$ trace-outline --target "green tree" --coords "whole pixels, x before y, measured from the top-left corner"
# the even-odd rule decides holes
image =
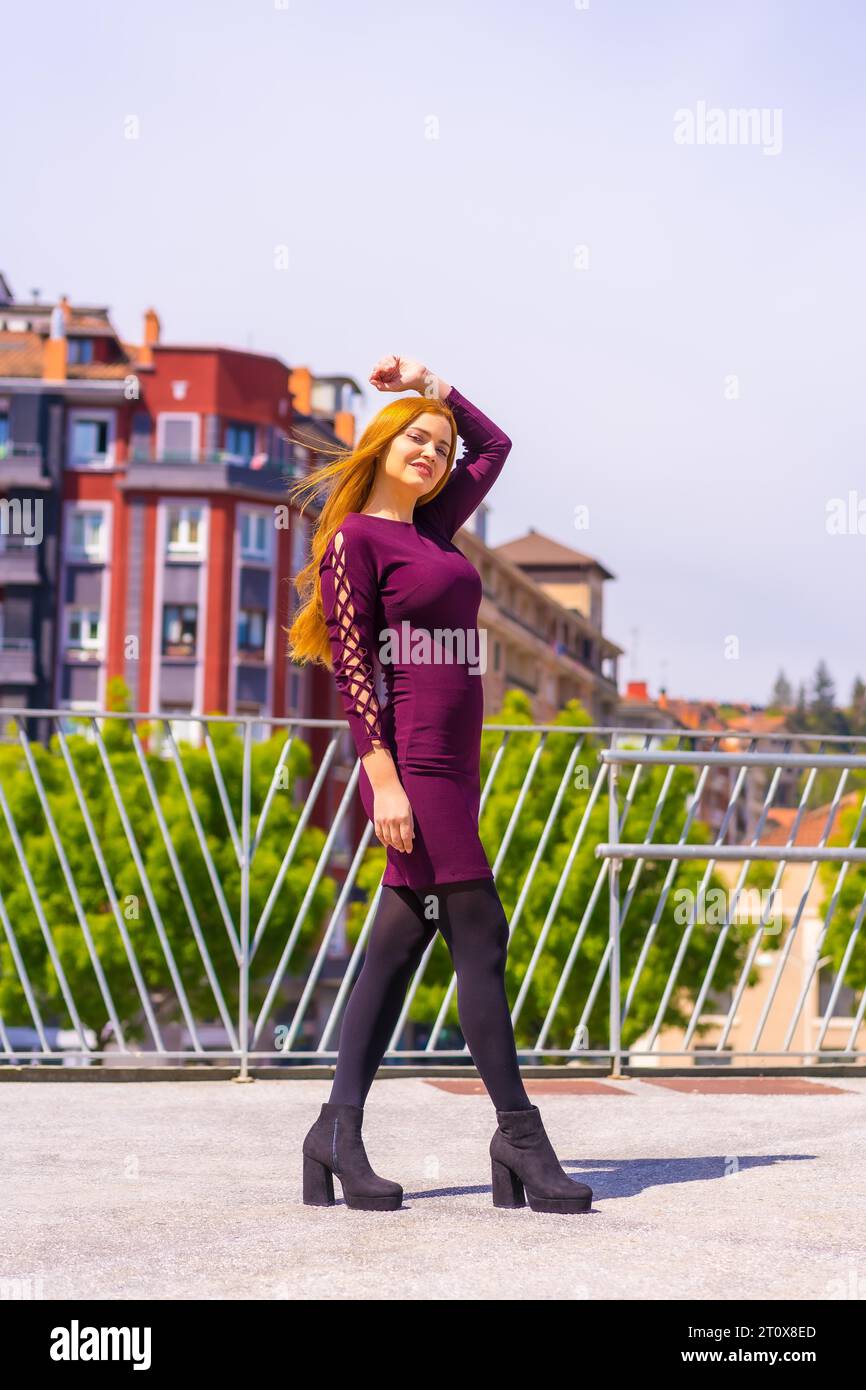
[[[858,675],[853,683],[849,713],[849,720],[851,732],[858,736],[866,736],[866,684]]]
[[[780,670],[773,687],[770,699],[770,709],[782,711],[789,708],[793,702],[793,694],[791,685],[784,671]]]
[[[237,1026],[239,970],[226,916],[240,937],[240,859],[243,744],[233,724],[211,724],[210,734],[223,789],[213,771],[207,748],[177,742],[179,759],[219,887],[215,888],[176,766],[160,749],[163,726],[139,721],[136,730],[159,810],[154,808],[128,721],[108,718],[101,725],[102,749],[85,727],[64,739],[124,927],[160,1023],[182,1017],[178,979],[196,1022],[218,1018],[218,1007],[172,860],[176,859],[232,1023]],[[126,1040],[131,1043],[150,1037],[133,969],[57,734],[47,747],[34,743],[29,748],[93,945],[91,952],[40,796],[23,751],[17,742],[0,747],[0,778],[15,833],[5,818],[0,826],[0,892],[43,1022],[69,1028],[74,1023],[45,937],[49,938],[82,1022],[104,1042],[110,1034],[110,1015],[94,961],[100,966]],[[274,791],[250,875],[250,938],[254,934],[300,814],[294,788],[312,772],[310,748],[296,739]],[[250,1015],[255,1018],[286,942],[325,837],[322,829],[306,828],[286,874],[251,968]],[[279,730],[270,739],[253,743],[251,751],[251,840],[255,838],[286,736]],[[7,1026],[32,1026],[33,1019],[6,934],[0,941],[0,1012]],[[334,896],[335,884],[325,877],[317,888],[289,968],[302,970],[318,938],[323,917]],[[110,693],[111,708],[128,709],[115,686]],[[18,839],[28,872],[21,869],[14,838]]]

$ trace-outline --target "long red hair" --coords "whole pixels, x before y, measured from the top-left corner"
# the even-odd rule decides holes
[[[348,450],[336,449],[335,459],[288,489],[290,501],[308,492],[311,497],[327,490],[328,496],[321,509],[312,537],[312,557],[293,579],[301,601],[290,628],[282,628],[287,633],[289,657],[296,663],[317,662],[331,669],[331,655],[328,631],[325,621],[319,579],[319,565],[329,542],[348,512],[361,512],[371,493],[379,460],[384,461],[393,440],[419,416],[426,413],[440,414],[451,423],[452,435],[445,472],[435,487],[415,504],[420,509],[442,490],[451,472],[457,445],[457,426],[451,410],[440,399],[423,397],[402,397],[383,407],[367,425],[356,445]]]

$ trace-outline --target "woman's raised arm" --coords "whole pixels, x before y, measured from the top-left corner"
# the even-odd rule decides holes
[[[467,451],[455,464],[448,481],[439,493],[427,504],[420,498],[417,504],[418,516],[428,521],[451,539],[472,514],[496,481],[512,446],[509,437],[488,417],[452,384],[447,394],[439,397],[452,411]]]

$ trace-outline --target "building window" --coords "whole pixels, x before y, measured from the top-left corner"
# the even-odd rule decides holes
[[[9,415],[7,409],[0,409],[0,459],[5,458],[10,452]]]
[[[88,338],[68,338],[68,353],[67,360],[69,364],[90,364],[93,360],[93,340]]]
[[[282,469],[295,473],[295,455],[293,442],[280,431],[276,431],[274,441],[274,462]]]
[[[255,430],[254,425],[231,423],[226,426],[225,441],[225,453],[231,457],[244,463],[248,463],[255,451]]]
[[[69,528],[68,555],[72,558],[86,558],[93,561],[104,561],[104,544],[105,536],[103,512],[89,509],[76,509],[71,514]]]
[[[199,429],[200,423],[198,415],[186,413],[161,413],[157,420],[157,451],[158,459],[163,462],[193,462],[197,460],[199,444]]]
[[[139,461],[148,460],[151,455],[152,420],[147,410],[135,411],[132,420],[130,443],[130,456],[133,461]]]
[[[193,604],[187,605],[179,605],[165,604],[163,612],[162,656],[194,656],[196,652],[196,641],[198,606]]]
[[[238,624],[238,651],[264,655],[266,623],[267,619],[266,609],[239,609]]]
[[[203,530],[202,523],[202,508],[191,507],[172,507],[168,509],[167,524],[167,553],[188,556],[192,554],[200,555],[202,551]]]
[[[501,646],[499,642],[495,640],[494,645],[494,671],[499,671],[501,662]]]
[[[270,558],[270,538],[269,515],[259,512],[243,512],[240,518],[240,538],[242,558],[266,561]]]
[[[82,607],[68,607],[67,612],[66,647],[86,651],[98,651],[101,645],[100,616],[99,610]]]
[[[78,467],[96,464],[106,465],[112,463],[113,444],[112,419],[108,413],[84,412],[76,412],[71,415],[70,458],[71,466]]]

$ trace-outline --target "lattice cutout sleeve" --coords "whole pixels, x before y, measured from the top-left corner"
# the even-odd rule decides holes
[[[376,694],[373,656],[376,649],[376,618],[378,586],[374,559],[364,538],[346,528],[336,531],[319,565],[323,607],[330,640],[334,675],[359,758],[375,749],[387,747],[382,731],[381,710]]]

